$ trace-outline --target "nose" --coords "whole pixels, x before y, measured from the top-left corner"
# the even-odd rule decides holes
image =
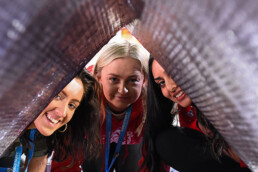
[[[118,91],[120,94],[124,94],[128,93],[128,89],[127,89],[125,84],[123,83],[122,82],[119,86]]]
[[[178,87],[175,82],[173,82],[170,80],[169,79],[166,83],[166,89],[170,92],[174,93],[177,89]]]
[[[174,93],[178,87],[176,84],[171,90],[172,93]]]
[[[68,108],[68,103],[64,101],[65,102],[60,102],[58,107],[56,108],[56,112],[59,117],[66,117],[67,112]]]

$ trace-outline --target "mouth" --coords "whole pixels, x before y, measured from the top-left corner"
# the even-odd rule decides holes
[[[180,91],[177,93],[173,95],[178,101],[182,100],[185,96],[186,95],[182,89],[181,91]]]
[[[175,97],[177,98],[181,96],[184,92],[181,90],[178,94],[177,93]]]
[[[129,97],[117,96],[118,99],[123,100],[127,100],[128,98]]]
[[[61,121],[59,120],[57,120],[53,118],[48,114],[46,114],[46,117],[51,123],[56,124],[59,122]]]

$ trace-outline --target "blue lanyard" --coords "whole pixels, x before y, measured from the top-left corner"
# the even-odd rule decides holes
[[[17,146],[16,149],[15,157],[14,160],[13,167],[12,171],[15,172],[19,172],[20,165],[22,152],[22,146]],[[37,130],[36,129],[32,129],[30,132],[30,139],[32,140],[29,142],[31,147],[29,150],[29,153],[27,166],[25,172],[27,172],[27,168],[30,161],[33,155],[33,153],[35,145],[33,142],[30,142],[33,141],[34,141],[34,136]],[[2,170],[5,168],[1,168]],[[6,169],[7,171],[7,168]]]
[[[37,130],[38,129],[32,129],[30,132],[30,138],[32,142],[30,142],[30,146],[31,146],[29,150],[29,153],[27,165],[25,172],[27,172],[27,168],[33,155],[35,144],[33,143],[35,134]]]
[[[8,168],[0,167],[0,172],[7,172]]]
[[[112,160],[109,167],[108,166],[109,157],[110,147],[111,128],[111,112],[109,107],[107,105],[106,107],[107,111],[106,118],[106,136],[105,153],[105,172],[109,172],[109,171],[119,154],[120,149],[126,132],[129,121],[131,114],[132,109],[132,105],[131,105],[127,108],[126,113],[123,122],[119,137]]]
[[[22,152],[22,146],[18,146],[17,145],[16,150],[13,166],[13,172],[19,172],[21,158]]]

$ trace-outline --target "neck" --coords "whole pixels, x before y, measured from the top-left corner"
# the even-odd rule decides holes
[[[117,114],[118,115],[123,113],[127,110],[126,109],[121,111],[116,111],[110,108],[112,114]]]
[[[119,120],[120,120],[124,119],[125,115],[125,112],[119,113],[119,114],[111,112],[111,115],[115,118]]]
[[[128,107],[127,107],[124,109],[120,109],[119,107],[115,107],[107,101],[107,104],[110,109],[112,113],[116,114],[120,114],[125,112],[126,111]]]
[[[127,109],[120,111],[116,111],[110,108],[111,112],[111,115],[115,118],[119,120],[125,119],[124,118],[125,114]]]
[[[35,122],[31,123],[27,129],[35,129],[36,127],[34,123]]]

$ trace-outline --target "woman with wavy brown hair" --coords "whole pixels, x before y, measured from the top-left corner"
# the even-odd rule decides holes
[[[27,160],[24,165],[24,170],[41,172],[39,171],[45,171],[47,162],[47,156],[55,151],[53,159],[58,161],[62,161],[66,159],[66,157],[71,156],[74,161],[77,157],[78,150],[84,150],[82,154],[86,154],[88,158],[94,157],[98,155],[99,151],[98,143],[100,142],[99,133],[99,105],[98,98],[96,94],[96,80],[88,73],[82,70],[71,82],[67,84],[65,88],[57,94],[38,116],[29,126],[23,135],[14,142],[4,153],[0,160],[0,167],[8,168],[12,168],[19,171],[20,165],[21,154],[25,152]]]

